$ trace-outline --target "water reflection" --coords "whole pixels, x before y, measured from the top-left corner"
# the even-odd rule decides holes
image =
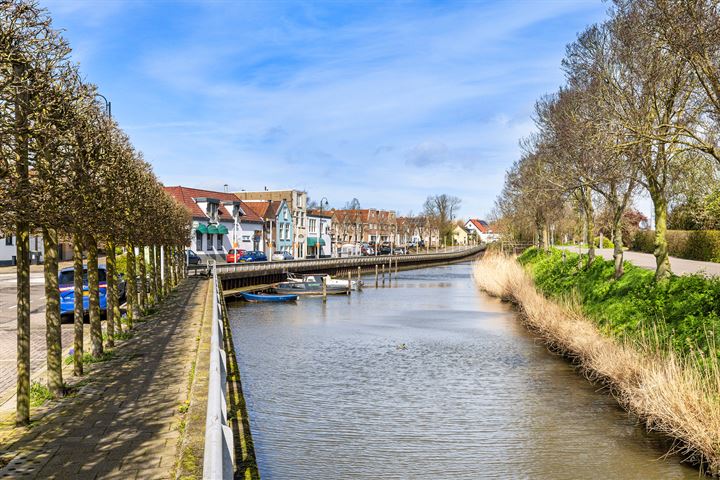
[[[399,273],[391,288],[371,288],[348,297],[336,296],[323,300],[303,298],[295,305],[236,304],[231,310],[231,321],[262,478],[336,479],[347,478],[574,478],[697,478],[696,471],[679,465],[676,458],[662,459],[662,439],[644,434],[611,399],[579,376],[565,361],[547,353],[546,348],[526,333],[508,305],[475,291],[467,264]]]

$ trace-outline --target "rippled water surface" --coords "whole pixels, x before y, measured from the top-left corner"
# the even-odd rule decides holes
[[[469,263],[400,273],[392,286],[329,298],[325,306],[320,298],[303,298],[295,304],[231,304],[230,316],[260,471],[264,479],[426,478],[649,479],[697,478],[697,471],[680,465],[677,458],[662,459],[663,440],[646,434],[607,396],[577,374],[565,361],[552,355],[520,325],[512,308],[475,290]]]

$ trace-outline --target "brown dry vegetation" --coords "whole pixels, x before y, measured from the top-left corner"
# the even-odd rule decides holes
[[[496,254],[486,256],[474,265],[474,279],[479,288],[490,294],[516,304],[526,325],[543,339],[551,350],[564,354],[577,363],[590,380],[600,382],[608,386],[621,405],[642,420],[649,429],[665,434],[676,440],[674,450],[691,462],[699,465],[707,474],[720,475],[720,374],[716,354],[709,358],[694,356],[681,358],[670,350],[659,346],[653,339],[631,342],[602,335],[593,322],[584,317],[573,304],[561,305],[549,300],[537,290],[530,277],[520,264],[512,258]]]

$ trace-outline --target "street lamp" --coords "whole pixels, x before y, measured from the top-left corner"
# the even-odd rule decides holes
[[[111,118],[112,120],[111,103],[104,95],[103,95],[99,93],[95,93],[96,98],[97,97],[101,97],[103,100],[105,104],[106,108],[106,112],[110,120]]]
[[[322,246],[321,242],[322,238],[322,227],[323,221],[322,223],[323,205],[328,206],[329,203],[326,197],[322,197],[320,201],[320,218],[318,222],[318,241],[316,249],[317,253],[317,257],[319,260],[321,256]],[[332,244],[331,246],[331,255],[332,253]]]

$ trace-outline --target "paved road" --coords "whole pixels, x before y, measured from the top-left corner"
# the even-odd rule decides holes
[[[682,259],[674,257],[670,257],[671,268],[673,272],[678,275],[701,273],[711,276],[720,276],[720,263]],[[655,271],[656,264],[654,255],[645,253],[638,252],[626,251],[623,258],[637,266]],[[596,249],[596,253],[606,259],[613,259],[613,249]],[[578,247],[557,247],[574,252],[578,252]]]
[[[16,278],[15,273],[0,273],[0,398],[4,397],[3,393],[15,385],[17,372],[16,367],[17,338],[16,309]],[[31,277],[31,374],[44,367],[46,362],[44,278],[42,273],[32,272]],[[73,340],[73,324],[62,324],[62,340],[63,348],[71,347]]]

